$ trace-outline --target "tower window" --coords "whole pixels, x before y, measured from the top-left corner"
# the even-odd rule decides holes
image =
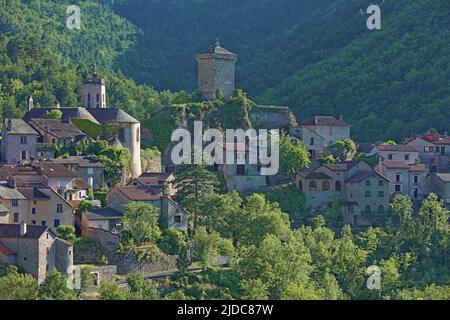
[[[98,93],[96,96],[96,101],[99,102],[100,100],[100,96]]]
[[[139,126],[136,130],[136,142],[140,142],[140,129]]]

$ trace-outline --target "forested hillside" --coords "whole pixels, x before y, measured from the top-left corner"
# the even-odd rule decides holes
[[[69,1],[13,0],[0,0],[0,112],[3,117],[19,117],[25,112],[27,97],[32,94],[36,107],[49,107],[56,98],[63,107],[80,106],[82,80],[89,71],[89,66],[95,62],[108,83],[108,105],[123,108],[139,118],[145,118],[159,107],[177,101],[183,101],[190,96],[181,93],[177,95],[167,91],[159,93],[146,85],[138,85],[132,80],[127,78],[120,72],[113,72],[113,65],[117,57],[123,54],[134,45],[137,29],[124,19],[114,14],[108,7],[87,1],[80,2],[82,13],[82,27],[80,31],[66,29],[66,9]]]
[[[223,45],[240,56],[237,68],[237,85],[260,103],[291,106],[300,120],[316,114],[344,115],[353,125],[354,137],[363,141],[392,139],[401,139],[413,132],[425,131],[432,127],[442,131],[448,131],[450,96],[449,73],[448,15],[450,11],[450,3],[445,0],[393,0],[375,1],[382,7],[382,31],[369,31],[366,26],[366,9],[374,1],[362,0],[345,0],[301,1],[295,0],[207,1],[126,0],[114,7],[116,13],[136,24],[142,31],[133,50],[118,59],[118,64],[126,74],[140,82],[150,83],[159,88],[194,90],[196,85],[195,72],[195,53],[203,50],[219,36]]]
[[[448,22],[450,3],[445,0],[392,0],[376,1],[382,7],[382,31],[371,31],[366,28],[366,8],[373,0],[237,0],[223,1],[201,0],[166,0],[76,1],[82,7],[82,31],[68,30],[65,25],[68,1],[16,0],[0,0],[1,103],[5,116],[24,112],[26,95],[33,94],[37,105],[48,105],[55,97],[65,106],[78,104],[81,78],[86,74],[88,65],[95,61],[102,73],[109,81],[108,91],[110,105],[121,107],[138,117],[145,118],[157,108],[170,102],[186,102],[194,100],[187,93],[175,95],[167,91],[160,93],[152,89],[194,92],[196,88],[196,69],[195,54],[204,50],[219,37],[223,46],[238,54],[237,85],[258,103],[290,106],[300,120],[316,114],[343,115],[353,126],[353,136],[360,141],[395,139],[399,140],[411,134],[434,128],[442,132],[449,131],[450,110],[449,61],[450,52]]]

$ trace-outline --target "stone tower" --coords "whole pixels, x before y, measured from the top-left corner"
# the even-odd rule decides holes
[[[214,100],[216,91],[219,90],[227,99],[231,97],[235,87],[235,67],[238,57],[237,55],[221,47],[218,39],[215,44],[210,47],[208,52],[197,55],[198,69],[198,89],[204,100]]]
[[[90,78],[84,80],[83,85],[83,89],[82,106],[86,108],[106,108],[106,84],[104,79],[97,77],[95,65],[92,65],[91,76]]]

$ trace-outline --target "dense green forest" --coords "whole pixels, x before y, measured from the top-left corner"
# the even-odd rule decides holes
[[[444,132],[448,130],[447,124],[450,117],[448,110],[450,90],[449,73],[448,15],[450,11],[450,2],[443,0],[392,0],[376,1],[382,8],[382,31],[369,31],[366,26],[366,9],[373,1],[360,0],[302,1],[238,1],[122,1],[114,10],[140,27],[143,33],[138,36],[137,46],[128,55],[122,56],[118,60],[125,73],[139,82],[151,83],[158,88],[195,89],[195,53],[202,51],[219,35],[224,46],[240,55],[237,70],[237,85],[259,103],[291,106],[299,119],[303,119],[316,114],[344,115],[352,125],[355,138],[362,141],[393,139],[399,140],[415,132],[423,132],[432,127]]]
[[[81,31],[66,29],[66,9],[69,1],[40,1],[0,0],[0,111],[3,117],[20,117],[26,110],[27,97],[32,94],[36,107],[49,107],[55,99],[61,102],[62,107],[75,107],[80,105],[82,79],[89,73],[90,66],[93,62],[99,67],[101,76],[105,77],[108,84],[108,105],[125,109],[137,118],[144,119],[161,106],[176,102],[191,101],[191,96],[182,92],[175,94],[168,91],[158,92],[148,85],[138,85],[131,79],[125,77],[120,71],[114,72],[113,65],[116,58],[127,51],[134,43],[137,30],[132,24],[112,13],[109,8],[92,2],[80,1],[83,14]]]
[[[76,105],[80,95],[80,80],[86,74],[88,65],[95,61],[109,82],[109,105],[123,108],[140,118],[145,118],[159,107],[174,102],[189,102],[196,99],[185,93],[175,95],[167,90],[194,92],[196,84],[196,69],[195,54],[204,50],[218,37],[226,48],[239,54],[237,69],[237,84],[257,103],[290,106],[300,120],[316,114],[343,115],[353,126],[355,140],[365,141],[393,139],[400,140],[414,132],[421,132],[434,128],[442,132],[448,131],[450,86],[449,81],[449,54],[447,16],[450,11],[450,4],[444,0],[390,0],[378,1],[382,9],[382,30],[371,31],[366,28],[366,8],[373,1],[361,0],[342,1],[338,0],[283,0],[217,1],[167,0],[75,1],[82,9],[82,31],[68,30],[65,25],[68,1],[0,0],[0,18],[2,69],[0,97],[5,115],[23,113],[27,94],[33,94],[38,106],[47,105],[55,98],[61,101],[63,106]]]

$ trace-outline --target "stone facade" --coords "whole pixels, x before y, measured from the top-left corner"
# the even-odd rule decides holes
[[[422,163],[424,163],[429,173],[434,173],[438,172],[445,173],[450,173],[450,138],[446,135],[443,136],[435,134],[418,135],[417,137],[411,139],[407,139],[406,144],[413,147],[419,153],[419,157]]]
[[[16,164],[22,161],[30,161],[36,159],[38,133],[29,126],[21,119],[4,119],[4,125],[2,131],[2,155],[1,157],[3,161],[9,164]]]
[[[376,222],[383,219],[389,210],[389,179],[378,173],[369,166],[363,162],[348,161],[335,164],[323,165],[313,170],[302,172],[296,175],[296,184],[298,189],[305,194],[307,200],[307,204],[311,209],[312,213],[316,214],[328,211],[331,205],[334,200],[340,200],[343,221],[356,227],[365,227],[370,226]]]
[[[52,230],[47,227],[39,226],[29,226],[25,224],[19,225],[0,225],[0,241],[14,252],[14,264],[26,272],[31,274],[37,279],[39,283],[45,279],[46,273],[55,268],[62,273],[67,275],[70,271],[69,267],[73,266],[73,248],[71,244],[59,238]]]
[[[215,45],[211,46],[209,52],[197,55],[198,69],[198,89],[202,96],[206,100],[214,100],[215,98],[216,91],[220,91],[224,96],[226,98],[230,98],[232,95],[235,88],[235,65],[237,61],[237,55],[228,51],[220,46],[218,42]]]

